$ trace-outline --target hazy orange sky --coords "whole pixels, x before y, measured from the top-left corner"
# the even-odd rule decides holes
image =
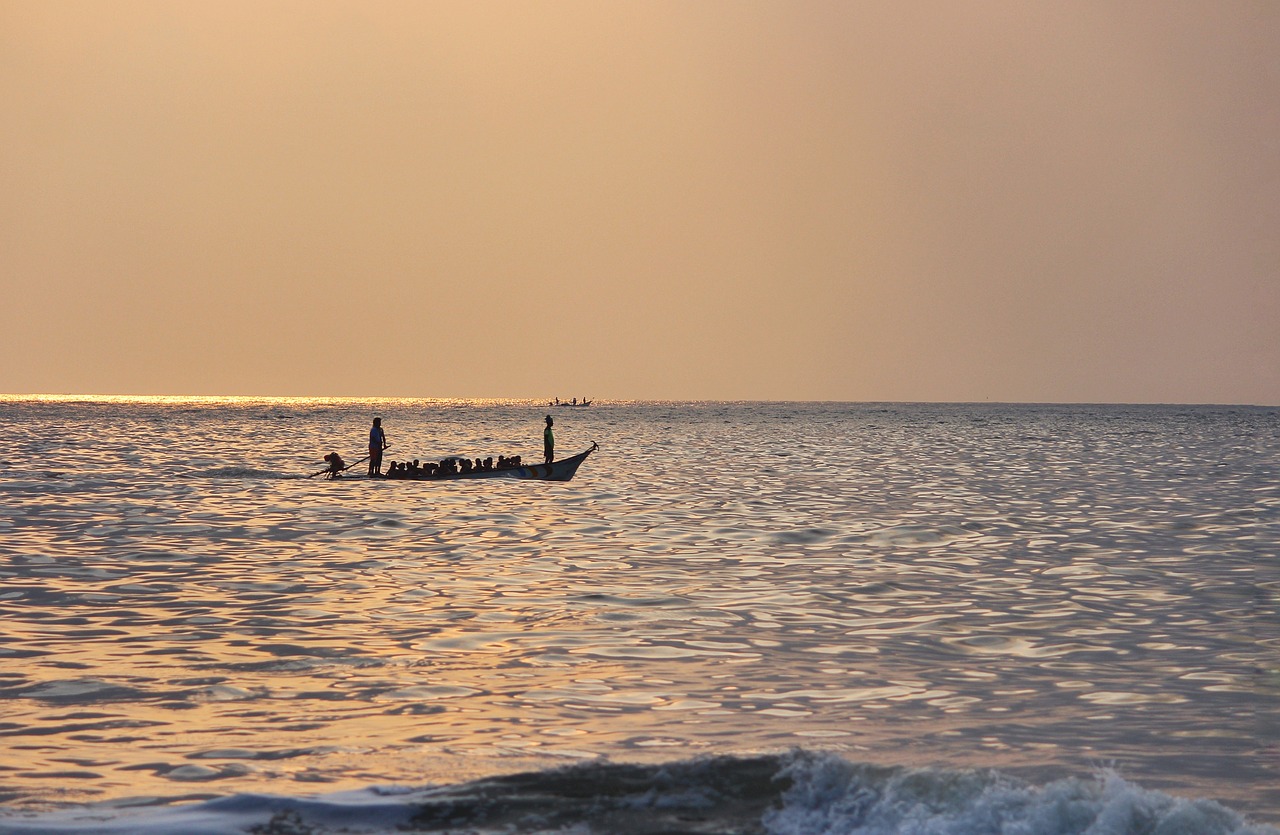
[[[0,0],[0,271],[6,311],[0,331],[0,392],[570,398],[1200,402],[1280,404],[1280,4],[1267,0],[988,2],[686,0],[513,2]]]

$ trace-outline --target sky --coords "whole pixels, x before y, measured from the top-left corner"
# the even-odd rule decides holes
[[[0,393],[892,401],[1280,403],[1280,5],[1270,0],[835,0],[472,0],[453,2],[366,0],[0,0]]]

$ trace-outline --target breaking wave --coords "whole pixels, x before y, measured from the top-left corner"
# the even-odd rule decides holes
[[[240,794],[187,805],[130,807],[127,802],[0,820],[0,828],[15,835],[98,833],[105,835],[241,835],[325,835],[329,833],[559,833],[625,835],[740,833],[747,835],[971,835],[976,832],[1015,835],[1280,835],[1280,829],[1252,824],[1215,801],[1183,798],[1144,789],[1106,770],[1089,779],[1068,778],[1037,786],[995,771],[891,767],[853,763],[832,755],[799,751],[784,756],[720,757],[645,766],[593,763],[427,788],[381,787],[309,798]]]

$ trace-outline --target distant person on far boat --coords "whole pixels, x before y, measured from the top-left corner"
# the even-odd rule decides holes
[[[335,451],[325,455],[324,460],[328,463],[329,468],[326,472],[326,477],[331,479],[339,476],[345,468],[344,460]]]
[[[553,418],[548,414],[545,419],[544,440],[544,459],[545,463],[552,463],[554,459],[554,437],[552,428],[553,424]]]
[[[369,461],[368,476],[376,477],[381,475],[382,459],[382,453],[388,446],[380,417],[374,417],[369,437]]]

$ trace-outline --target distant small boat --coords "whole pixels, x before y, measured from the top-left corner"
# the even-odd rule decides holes
[[[584,407],[592,405],[592,400],[584,400],[579,402],[574,402],[564,401],[566,402],[555,401],[549,402],[547,406],[558,407]]]
[[[592,446],[584,451],[573,456],[555,461],[551,463],[526,464],[498,469],[426,475],[422,473],[391,477],[384,476],[373,479],[392,482],[409,481],[441,481],[466,479],[505,478],[567,482],[573,478],[579,467],[588,456],[599,448],[597,443],[593,442]],[[335,481],[370,480],[368,476],[343,476]]]

